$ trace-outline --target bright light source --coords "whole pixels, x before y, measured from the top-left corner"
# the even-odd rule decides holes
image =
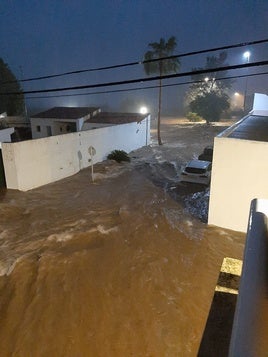
[[[235,96],[239,96],[240,94],[237,92],[234,93]]]
[[[208,76],[207,78],[206,76],[204,80],[206,81],[204,82],[206,82],[210,81],[209,80]]]
[[[147,114],[148,112],[148,111],[147,107],[143,106],[140,108],[140,113],[143,114]]]
[[[245,59],[247,59],[248,62],[251,54],[249,51],[246,51],[246,53],[245,51],[243,55]]]

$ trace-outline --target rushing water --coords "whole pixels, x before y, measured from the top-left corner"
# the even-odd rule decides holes
[[[195,192],[182,190],[177,184],[181,164],[196,154],[202,145],[211,144],[213,135],[223,129],[219,127],[211,127],[206,130],[198,126],[179,126],[176,121],[167,121],[163,128],[164,145],[160,148],[155,144],[132,153],[132,163],[121,164],[106,162],[95,166],[95,182],[91,183],[90,170],[86,169],[74,176],[26,193],[8,190],[1,192],[0,205],[0,326],[1,356],[192,356],[196,356],[222,261],[225,256],[242,258],[245,235],[204,225],[204,202],[207,202],[208,191]]]

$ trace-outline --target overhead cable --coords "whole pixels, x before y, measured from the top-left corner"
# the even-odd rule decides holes
[[[148,86],[144,87],[140,87],[121,89],[102,91],[90,92],[86,93],[66,94],[55,95],[41,96],[28,96],[24,98],[28,100],[35,99],[42,99],[57,98],[64,97],[85,96],[103,94],[117,93],[135,91],[139,90],[155,89],[160,87],[159,83],[158,85]],[[213,79],[213,81],[217,82],[219,80],[225,80],[241,78],[257,76],[262,75],[268,75],[268,72],[259,72],[261,73],[248,74],[223,77],[219,77],[215,79]],[[176,86],[196,84],[204,82],[204,80],[198,80],[194,81],[189,81],[170,84],[162,84],[161,87],[172,87]]]
[[[268,60],[264,61],[254,62],[243,64],[233,65],[213,68],[207,69],[202,69],[191,71],[179,73],[164,75],[163,76],[145,77],[135,79],[120,81],[109,82],[84,85],[68,87],[64,87],[44,89],[23,91],[11,92],[0,92],[0,95],[16,95],[42,93],[59,92],[84,89],[106,87],[122,85],[130,84],[147,82],[151,81],[178,78],[188,76],[207,74],[213,72],[213,73],[217,72],[247,68],[268,65]]]
[[[107,66],[85,69],[77,70],[55,74],[43,76],[35,77],[24,79],[18,79],[19,83],[34,81],[39,80],[50,79],[70,75],[78,74],[88,72],[93,72],[113,69],[138,65],[142,65],[148,63],[166,60],[185,57],[194,55],[219,51],[247,46],[251,46],[253,45],[260,44],[268,42],[268,39],[262,39],[264,40],[259,40],[248,42],[241,43],[233,45],[224,46],[196,51],[189,52],[175,55],[153,59],[147,60],[130,62],[126,63]],[[4,82],[0,82],[0,84],[7,84],[17,82],[15,81],[8,81]]]

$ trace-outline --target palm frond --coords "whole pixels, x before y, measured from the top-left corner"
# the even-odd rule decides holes
[[[164,58],[169,56],[173,53],[175,49],[177,44],[175,36],[171,36],[166,42],[164,38],[160,38],[160,42],[155,42],[149,43],[148,47],[151,49],[145,53],[145,61],[153,59],[159,59]],[[178,58],[174,58],[170,59],[165,59],[161,61],[144,63],[144,68],[147,75],[149,74],[156,73],[165,74],[173,72],[178,72],[180,67],[180,62]]]

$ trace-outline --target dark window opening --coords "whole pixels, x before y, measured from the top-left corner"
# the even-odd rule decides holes
[[[188,173],[201,174],[202,174],[206,173],[206,169],[203,169],[191,167],[188,167],[184,170]]]
[[[48,136],[52,136],[52,130],[50,126],[45,127],[47,128],[47,134]]]

